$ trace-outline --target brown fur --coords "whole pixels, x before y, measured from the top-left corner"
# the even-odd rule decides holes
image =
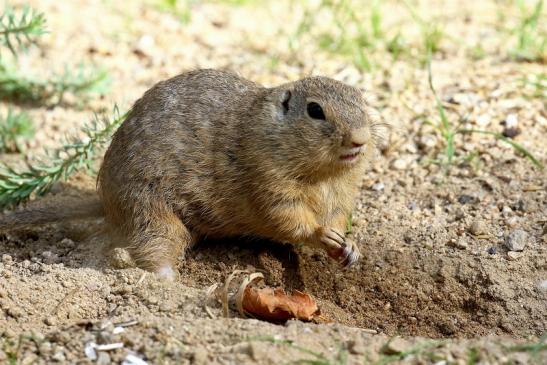
[[[375,128],[363,95],[358,89],[325,77],[310,77],[274,88],[266,88],[231,73],[214,70],[199,70],[180,75],[157,84],[135,103],[128,117],[117,131],[105,156],[98,178],[98,190],[107,223],[119,246],[127,247],[140,267],[155,271],[172,266],[185,249],[201,237],[251,236],[262,237],[293,244],[302,243],[327,250],[331,256],[351,264],[359,255],[357,247],[343,238],[346,220],[352,209],[367,156],[375,144]],[[356,142],[363,145],[358,161],[351,163],[342,163],[339,156]],[[327,120],[312,119],[306,113],[306,104],[311,101],[321,104]],[[288,90],[290,95],[288,112],[283,105]]]

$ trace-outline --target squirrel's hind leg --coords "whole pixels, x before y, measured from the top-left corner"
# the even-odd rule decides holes
[[[162,202],[157,197],[141,198],[138,203],[132,206],[126,201],[122,210],[124,218],[117,227],[111,222],[112,227],[124,236],[125,247],[138,267],[156,273],[160,276],[173,281],[177,275],[175,268],[177,261],[191,245],[194,239],[190,231],[168,205]]]

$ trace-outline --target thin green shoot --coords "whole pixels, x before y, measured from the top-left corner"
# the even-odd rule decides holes
[[[22,152],[24,149],[21,143],[24,140],[29,140],[34,136],[35,132],[34,126],[32,120],[28,114],[24,112],[16,113],[9,107],[6,117],[0,116],[0,152]]]
[[[163,11],[171,13],[177,17],[183,24],[187,24],[191,21],[192,11],[192,7],[197,0],[161,0],[158,5],[158,8]]]
[[[2,14],[0,14],[0,42],[9,49],[12,54],[16,57],[18,49],[25,49],[30,44],[35,43],[38,37],[46,32],[45,27],[45,16],[26,6],[17,14],[11,7],[7,6]]]
[[[539,364],[542,363],[540,357],[542,352],[547,351],[547,333],[545,333],[539,340],[537,343],[531,343],[523,344],[508,346],[504,346],[505,350],[509,352],[525,352],[529,353],[534,362]]]
[[[423,40],[423,44],[427,57],[429,57],[429,53],[434,53],[438,52],[441,48],[441,43],[445,35],[443,30],[440,25],[436,22],[432,20],[426,20],[422,18],[416,10],[407,0],[403,0],[402,2],[408,10],[411,16],[419,26],[422,34]]]
[[[87,171],[93,172],[93,163],[96,157],[96,151],[107,143],[113,133],[125,118],[127,114],[121,115],[115,106],[112,118],[95,116],[93,120],[83,128],[86,138],[82,139],[75,139],[68,141],[61,147],[45,155],[49,157],[45,163],[29,164],[26,170],[18,170],[0,162],[0,207],[6,207],[13,206],[30,198],[32,194],[43,195],[49,191],[54,183],[62,179],[66,179],[75,172],[83,169]]]
[[[418,344],[405,351],[398,352],[394,354],[383,355],[379,360],[374,363],[374,365],[384,365],[400,361],[412,355],[423,355],[430,359],[438,360],[437,355],[427,350],[437,347],[443,344],[443,341],[425,341]],[[385,351],[388,347],[390,342],[393,341],[393,337],[383,346],[382,351]]]
[[[328,358],[322,354],[306,348],[294,344],[294,342],[289,340],[280,340],[273,337],[267,336],[259,337],[249,338],[250,341],[261,341],[288,346],[289,347],[312,357],[312,359],[300,359],[290,362],[292,364],[324,365],[346,365],[348,362],[348,354],[347,350],[340,346],[338,352],[332,360]]]
[[[353,215],[354,214],[350,213],[347,219],[346,224],[346,234],[351,234],[353,230]]]
[[[517,43],[516,48],[511,51],[511,54],[515,59],[530,62],[547,62],[547,34],[544,28],[540,28],[543,5],[543,0],[538,0],[535,5],[532,11],[528,15],[528,10],[525,1],[519,0],[518,3],[521,15],[518,26],[514,29],[517,39]]]
[[[467,358],[466,365],[475,365],[479,363],[480,359],[479,351],[474,347],[470,347],[467,351]]]
[[[526,157],[537,167],[542,169],[543,167],[542,163],[529,151],[522,145],[504,136],[500,133],[476,129],[472,129],[460,128],[460,126],[453,126],[447,117],[445,109],[434,87],[433,83],[431,67],[431,52],[429,52],[427,60],[428,78],[429,87],[434,96],[439,117],[440,123],[432,123],[433,127],[437,130],[445,142],[445,155],[447,159],[446,166],[451,166],[455,153],[455,136],[459,134],[481,134],[493,136],[496,139],[508,144],[516,151],[522,154]]]

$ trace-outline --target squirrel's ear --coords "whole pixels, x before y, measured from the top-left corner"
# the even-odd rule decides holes
[[[286,114],[288,113],[289,109],[289,102],[292,96],[292,94],[290,90],[286,90],[281,93],[281,95],[280,102],[283,109],[283,113]]]

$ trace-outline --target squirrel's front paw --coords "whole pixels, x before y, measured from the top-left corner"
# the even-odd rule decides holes
[[[356,244],[351,240],[347,240],[342,232],[333,228],[324,229],[320,239],[321,242],[324,246],[329,256],[338,261],[345,267],[351,266],[357,262],[360,256],[360,252]]]
[[[360,257],[360,252],[358,247],[356,243],[352,240],[346,240],[346,244],[343,250],[342,254],[339,259],[340,263],[346,268],[350,267],[358,261]]]

